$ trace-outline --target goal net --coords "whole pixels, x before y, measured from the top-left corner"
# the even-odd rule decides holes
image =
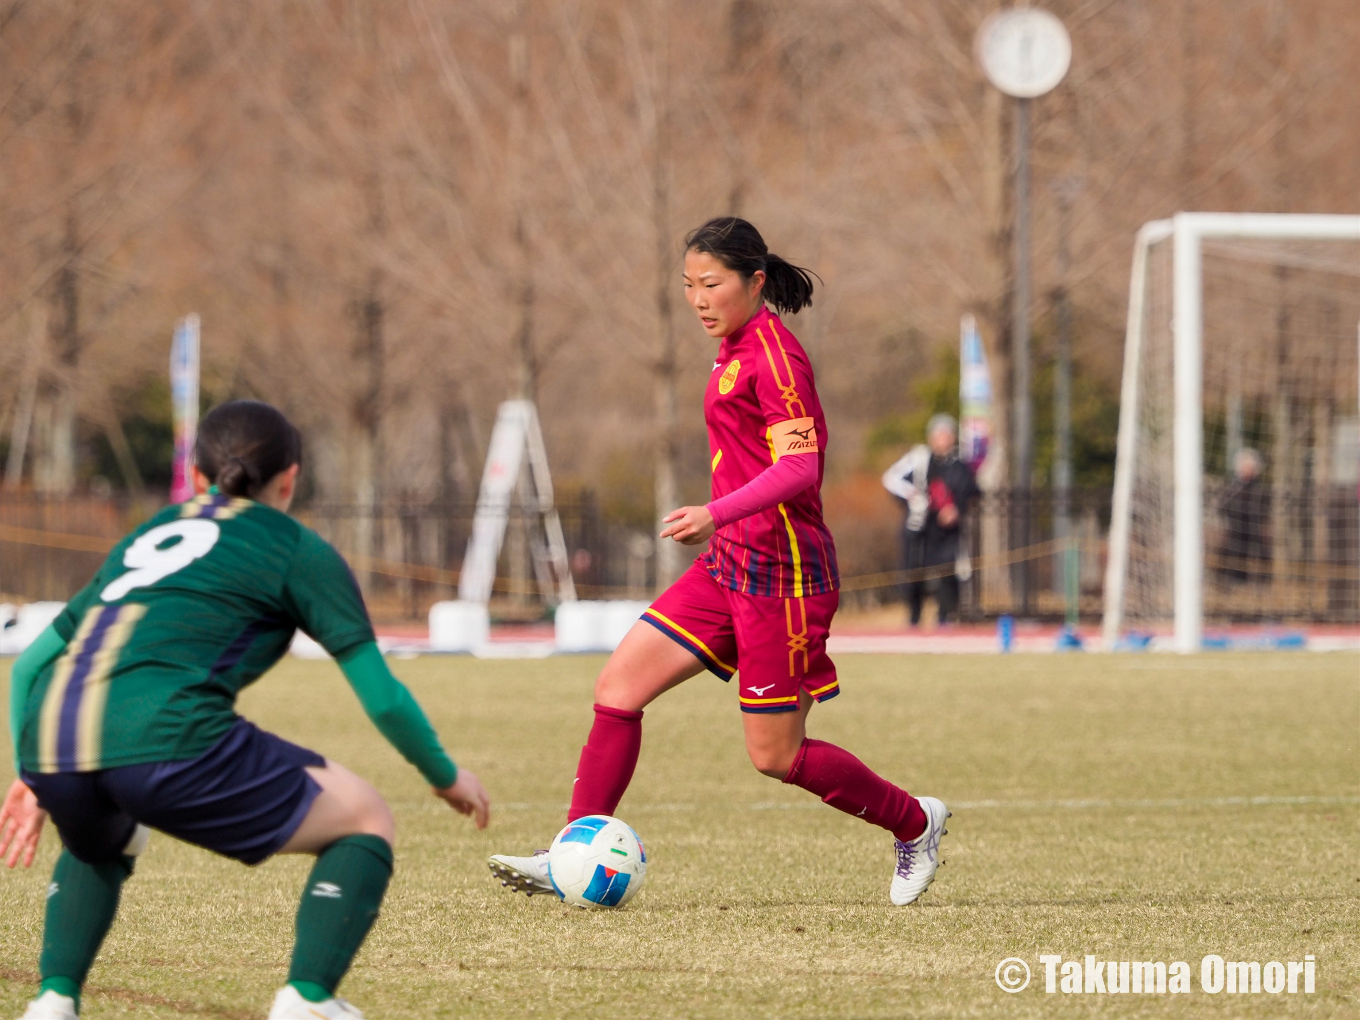
[[[1360,409],[1360,216],[1181,214],[1148,224],[1138,234],[1131,283],[1104,624],[1106,648],[1130,631],[1172,632],[1177,650],[1198,650],[1206,626],[1360,622]]]

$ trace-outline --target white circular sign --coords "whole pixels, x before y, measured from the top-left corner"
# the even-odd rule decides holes
[[[1018,8],[997,12],[984,22],[976,36],[977,57],[989,81],[1002,92],[1017,98],[1033,98],[1047,93],[1059,84],[1069,68],[1072,53],[1070,36],[1061,21],[1050,12],[1035,8]]]

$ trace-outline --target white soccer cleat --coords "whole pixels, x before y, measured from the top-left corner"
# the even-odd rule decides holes
[[[73,998],[61,995],[55,991],[48,990],[29,1003],[27,1008],[20,1020],[78,1020],[78,1015]]]
[[[488,860],[489,869],[502,885],[514,891],[521,891],[530,896],[539,893],[556,893],[549,877],[548,852],[546,848],[526,857],[493,854]]]
[[[919,801],[927,817],[926,829],[918,838],[907,842],[896,841],[897,864],[890,891],[891,902],[895,905],[907,905],[917,900],[933,882],[939,863],[939,845],[941,836],[947,833],[945,822],[952,814],[941,800],[931,797],[920,797]]]
[[[335,997],[314,1003],[307,1000],[291,985],[285,985],[276,994],[268,1020],[363,1020],[363,1014],[355,1007],[344,999]]]

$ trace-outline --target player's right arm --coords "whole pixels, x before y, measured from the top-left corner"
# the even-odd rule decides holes
[[[297,620],[337,661],[371,721],[385,737],[429,782],[436,794],[461,813],[474,816],[479,829],[487,824],[489,799],[474,774],[458,768],[445,751],[432,725],[410,691],[390,672],[376,644],[374,633],[357,584],[339,553],[311,531],[304,529],[285,586],[285,598]]]
[[[58,630],[55,625],[49,625],[24,651],[14,662],[10,675],[10,728],[16,777],[21,772],[20,744],[28,700],[33,684],[45,668],[66,650],[68,640]]]
[[[109,572],[109,564],[127,543],[125,539],[115,549],[90,582],[72,597],[55,619],[19,656],[12,667],[10,681],[10,727],[16,777],[21,773],[20,747],[27,702],[33,685],[46,667],[62,654],[75,634],[81,618],[94,601]]]
[[[12,869],[21,859],[24,867],[30,866],[35,856],[46,814],[37,804],[36,798],[19,777],[21,771],[20,744],[27,703],[33,684],[44,669],[64,651],[68,642],[51,624],[16,660],[11,669],[10,680],[10,725],[16,777],[0,808],[0,855]]]
[[[45,669],[65,651],[77,628],[79,619],[95,599],[114,555],[120,555],[126,540],[117,547],[90,583],[73,597],[53,622],[16,659],[10,673],[10,727],[16,776],[0,808],[0,855],[11,869],[21,861],[26,868],[33,862],[47,815],[38,804],[36,798],[19,777],[22,773],[21,742],[28,701],[34,684]]]

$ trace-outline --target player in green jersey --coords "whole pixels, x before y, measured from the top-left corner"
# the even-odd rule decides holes
[[[234,712],[235,696],[283,656],[299,626],[334,656],[372,721],[450,806],[486,826],[490,800],[475,776],[454,766],[413,696],[386,668],[355,580],[337,551],[287,514],[300,468],[300,437],[283,415],[267,404],[238,400],[216,408],[202,421],[195,451],[198,497],[164,510],[119,543],[95,576],[12,668],[10,716],[18,776],[0,809],[0,857],[31,865],[45,818],[51,816],[63,843],[47,898],[39,993],[23,1020],[72,1020],[78,1013],[81,987],[116,913],[121,886],[152,828],[252,865],[278,852],[317,856],[300,903],[288,982],[275,997],[270,1019],[361,1016],[334,992],[375,920],[392,871],[393,817],[378,791],[343,766],[256,728]]]

